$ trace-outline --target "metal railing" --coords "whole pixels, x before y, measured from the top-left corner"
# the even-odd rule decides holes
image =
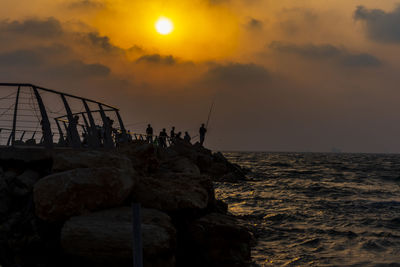
[[[6,146],[27,145],[42,146],[48,148],[52,148],[56,146],[80,148],[78,147],[105,147],[109,148],[114,147],[119,143],[128,141],[130,138],[126,130],[118,108],[93,100],[26,83],[0,83],[0,145]],[[79,122],[82,117],[83,123]]]

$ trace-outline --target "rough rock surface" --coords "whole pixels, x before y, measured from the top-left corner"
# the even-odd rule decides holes
[[[253,238],[247,229],[239,225],[233,217],[226,215],[215,213],[211,213],[197,220],[190,226],[186,237],[186,241],[188,245],[185,251],[185,256],[190,258],[195,264],[192,266],[213,266],[217,267],[240,266],[247,266],[250,258],[251,247],[250,246]]]
[[[118,148],[118,152],[128,157],[131,161],[133,168],[138,171],[142,174],[151,173],[157,170],[159,166],[159,160],[157,156],[157,152],[154,146],[143,141],[135,141],[129,144],[122,145]]]
[[[37,172],[29,169],[25,171],[14,179],[13,184],[15,185],[13,190],[13,194],[19,196],[24,196],[30,193],[32,190],[35,184],[39,179],[41,175]]]
[[[97,150],[76,150],[72,151],[66,151],[58,152],[54,153],[53,162],[53,172],[61,172],[79,168],[91,168],[112,167],[117,168],[123,170],[128,173],[134,174],[135,173],[131,163],[129,159],[125,156],[114,152]]]
[[[61,239],[62,247],[66,254],[77,258],[86,260],[92,266],[132,266],[132,210],[128,207],[123,207],[70,218],[65,224],[62,230]],[[176,231],[172,224],[169,216],[159,211],[152,209],[142,209],[142,225],[144,260],[144,266],[155,267],[164,267],[175,266],[174,252],[176,243],[175,237]]]
[[[177,158],[173,158],[164,164],[164,168],[165,168],[173,172],[180,173],[191,174],[196,175],[200,175],[200,171],[199,167],[187,158],[183,157],[175,157]]]
[[[136,187],[134,188],[132,193],[134,200],[140,203],[145,207],[158,209],[170,213],[175,213],[180,211],[184,212],[189,210],[196,211],[207,208],[210,202],[214,200],[214,194],[212,182],[208,176],[204,176],[183,174],[165,174],[164,176],[160,175],[159,177],[147,177],[141,178]]]
[[[52,221],[67,219],[71,216],[85,213],[87,212],[121,205],[130,193],[134,184],[134,179],[125,172],[115,168],[86,168],[84,169],[76,169],[69,171],[58,173],[45,177],[35,184],[34,191],[34,201],[37,215],[43,220]]]

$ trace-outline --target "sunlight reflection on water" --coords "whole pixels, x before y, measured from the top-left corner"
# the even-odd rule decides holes
[[[333,266],[337,265],[370,266],[400,266],[400,202],[400,155],[348,154],[296,153],[224,153],[231,161],[251,169],[252,173],[248,176],[249,180],[237,184],[223,183],[216,183],[216,196],[229,204],[229,211],[236,215],[243,215],[254,227],[259,242],[252,252],[254,261],[261,266]]]

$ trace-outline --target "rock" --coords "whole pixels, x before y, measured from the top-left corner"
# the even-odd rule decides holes
[[[231,216],[215,213],[211,213],[195,221],[189,228],[186,237],[187,244],[184,248],[184,256],[187,262],[194,263],[190,266],[216,266],[220,267],[241,266],[247,266],[251,259],[250,255],[253,238],[252,234],[244,227],[239,225],[237,221]]]
[[[125,155],[130,159],[135,170],[139,171],[143,174],[152,173],[158,169],[159,165],[159,160],[157,156],[157,152],[154,146],[143,141],[134,141],[134,142],[123,144],[117,149],[121,154]]]
[[[61,239],[62,246],[65,253],[78,259],[82,259],[91,264],[89,266],[132,266],[132,210],[128,207],[123,207],[70,218],[65,224],[62,230]],[[142,229],[144,260],[144,266],[155,267],[164,267],[175,266],[175,261],[176,231],[172,224],[169,216],[159,211],[151,209],[142,209]]]
[[[39,148],[21,148],[9,147],[5,147],[0,149],[0,162],[4,163],[17,162],[20,166],[25,164],[34,165],[42,167],[49,165],[51,162],[51,151]]]
[[[200,175],[200,171],[197,165],[192,162],[188,159],[183,157],[178,157],[167,162],[165,168],[173,172],[179,173],[183,173],[195,175]]]
[[[145,207],[158,209],[168,213],[178,213],[190,211],[195,212],[208,208],[206,207],[215,200],[213,185],[210,177],[202,175],[174,174],[166,174],[163,176],[161,175],[156,178],[154,177],[146,177],[139,180],[132,193],[134,200],[140,203]]]
[[[9,211],[10,207],[10,202],[11,202],[8,190],[8,187],[4,177],[0,177],[0,215],[6,214]],[[0,219],[0,223],[2,220],[3,219]]]
[[[18,172],[16,170],[12,169],[5,171],[3,175],[3,176],[5,180],[6,183],[9,184],[13,183],[15,179],[18,175]]]
[[[22,174],[15,178],[14,183],[13,194],[17,196],[24,196],[30,193],[33,189],[34,184],[39,180],[40,176],[41,175],[37,172],[32,170],[26,170],[26,171],[22,173]]]
[[[240,173],[235,172],[232,172],[228,173],[219,178],[219,181],[224,182],[237,183],[241,181],[243,181],[244,178],[242,174]]]
[[[92,168],[111,167],[118,168],[125,171],[129,174],[134,175],[135,173],[132,167],[132,164],[129,159],[125,156],[118,153],[108,151],[94,150],[71,150],[69,151],[59,151],[54,154],[53,161],[53,172],[61,172],[79,168]]]
[[[34,201],[37,215],[43,220],[50,221],[64,220],[74,215],[82,214],[91,211],[118,206],[129,196],[135,181],[134,177],[119,169],[109,168],[94,168],[76,169],[69,171],[53,174],[46,177],[37,182],[34,187]]]

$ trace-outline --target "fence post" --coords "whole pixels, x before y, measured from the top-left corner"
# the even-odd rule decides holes
[[[72,143],[73,144],[70,143],[69,145],[76,148],[79,148],[81,145],[80,137],[77,129],[77,125],[78,123],[75,119],[73,115],[69,105],[64,94],[61,94],[61,97],[65,107],[66,113],[67,111],[67,116],[69,124],[68,125],[67,136],[70,135],[70,139]]]
[[[90,109],[85,99],[82,99],[90,124],[89,131],[90,135],[89,133],[90,146],[96,148],[100,147],[101,145],[101,141],[98,136],[96,125],[92,114]]]
[[[118,119],[121,131],[122,142],[127,142],[128,140],[127,132],[121,117],[119,111],[116,109],[115,111]]]
[[[99,103],[98,105],[100,110],[100,114],[103,122],[104,130],[104,147],[108,148],[112,148],[114,147],[114,143],[112,139],[112,136],[111,125],[110,125],[108,117],[107,117],[101,104]]]
[[[36,97],[39,108],[41,113],[42,119],[41,123],[43,135],[44,144],[46,148],[52,148],[53,146],[53,138],[50,124],[46,110],[41,97],[36,87],[32,85],[32,88]]]
[[[13,147],[15,143],[16,129],[17,114],[18,108],[19,99],[20,91],[21,87],[19,85],[18,88],[17,92],[15,105],[14,109],[13,124],[12,132],[11,145],[12,145]],[[10,145],[10,144],[6,144],[9,145]]]
[[[141,205],[138,203],[133,203],[132,206],[132,212],[133,218],[132,216],[133,228],[133,267],[143,267],[143,255],[142,242],[141,221]]]

